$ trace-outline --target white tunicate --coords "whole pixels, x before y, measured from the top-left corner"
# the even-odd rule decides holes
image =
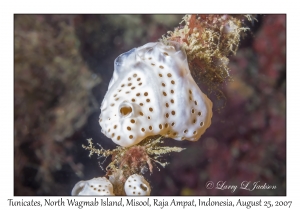
[[[155,43],[149,43],[138,48],[135,48],[119,56],[115,61],[115,69],[106,94],[101,105],[101,113],[99,121],[103,133],[117,144],[122,146],[127,147],[137,144],[149,136],[160,135],[172,138],[176,140],[184,140],[197,141],[200,137],[211,124],[212,110],[212,103],[207,96],[203,94],[191,75],[188,65],[186,55],[179,45],[174,43],[168,45],[159,42]]]
[[[145,180],[143,176],[137,174],[133,174],[127,179],[125,183],[124,188],[126,195],[134,195],[149,196],[151,191],[151,189],[149,183]]]
[[[71,195],[104,195],[108,196],[110,195],[114,195],[113,191],[113,187],[111,183],[107,178],[103,177],[97,177],[99,178],[94,178],[90,180],[82,181],[79,182],[74,186],[72,190]]]

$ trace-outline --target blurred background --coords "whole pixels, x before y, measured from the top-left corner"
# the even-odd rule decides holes
[[[159,39],[162,35],[178,26],[184,15],[14,15],[14,195],[70,195],[73,186],[79,181],[105,175],[100,163],[104,169],[111,159],[98,159],[96,155],[89,158],[89,152],[82,149],[82,144],[88,145],[86,139],[91,138],[105,149],[112,149],[117,146],[102,134],[98,120],[100,113],[100,106],[112,75],[114,60],[117,56],[131,49]],[[215,107],[211,126],[198,142],[166,140],[165,145],[187,148],[183,152],[166,155],[162,160],[171,163],[164,168],[156,164],[153,174],[145,175],[152,188],[151,195],[286,195],[286,15],[257,15],[258,22],[248,23],[251,30],[242,40],[237,55],[230,57],[230,72],[233,80],[220,88],[227,99],[217,99],[213,93],[206,93],[207,87],[201,87],[213,102]],[[276,189],[250,191],[238,189],[233,192],[229,190],[206,189],[207,181],[226,181],[226,185],[240,185],[243,181],[247,181],[276,186]],[[220,106],[224,107],[220,111],[216,110]]]

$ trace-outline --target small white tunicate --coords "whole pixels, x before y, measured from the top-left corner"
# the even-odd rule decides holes
[[[72,197],[74,195],[103,195],[105,196],[114,195],[113,190],[113,186],[109,180],[107,178],[103,177],[97,177],[99,178],[94,178],[90,180],[82,181],[78,182],[73,188],[71,193]]]
[[[133,174],[127,179],[125,183],[124,188],[126,195],[135,195],[140,196],[138,195],[145,196],[149,196],[151,191],[151,189],[149,183],[145,180],[143,176],[137,174]]]

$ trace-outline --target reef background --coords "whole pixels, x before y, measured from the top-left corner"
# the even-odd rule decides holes
[[[99,164],[101,162],[104,169],[111,159],[88,158],[88,152],[80,146],[87,143],[86,139],[91,138],[105,149],[113,149],[116,145],[101,133],[99,124],[100,106],[112,75],[114,59],[122,53],[147,43],[156,41],[179,24],[183,15],[14,15],[14,180],[14,195],[69,195],[74,185],[80,180],[85,180],[105,175]],[[226,84],[221,89],[226,97],[226,106],[220,111],[214,110],[211,126],[198,142],[166,140],[167,145],[188,148],[180,153],[173,153],[163,158],[170,163],[166,168],[154,167],[153,174],[146,173],[146,177],[152,188],[151,195],[286,195],[286,15],[257,15],[258,22],[248,23],[251,30],[242,40],[237,55],[231,56],[229,66],[233,81]],[[244,181],[265,183],[276,186],[276,190],[237,190],[233,193],[229,190],[206,189],[207,181],[225,181],[229,185],[239,185]],[[215,108],[222,107],[225,101],[217,99],[213,94],[209,94]],[[208,88],[200,86],[204,92]]]

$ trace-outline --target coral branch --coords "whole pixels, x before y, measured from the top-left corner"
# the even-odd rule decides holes
[[[93,146],[92,139],[87,139],[88,143],[88,146],[82,145],[83,149],[90,151],[89,155],[90,157],[94,154],[105,157],[112,156],[112,162],[107,166],[107,170],[113,170],[120,169],[130,171],[130,174],[137,173],[142,173],[144,165],[148,165],[150,172],[152,172],[152,165],[150,159],[158,163],[157,159],[163,154],[166,154],[172,152],[181,152],[185,148],[175,147],[166,147],[158,146],[158,144],[163,143],[162,137],[147,138],[139,144],[128,148],[124,147],[118,147],[113,150],[98,149]],[[165,164],[159,163],[163,166]]]

